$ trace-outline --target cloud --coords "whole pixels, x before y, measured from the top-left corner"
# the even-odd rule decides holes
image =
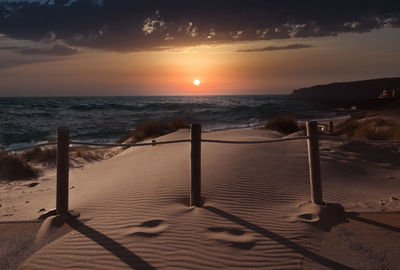
[[[8,50],[15,51],[20,49],[20,47],[14,46],[9,46],[5,47],[0,47],[0,50]]]
[[[12,55],[6,54],[0,50],[0,70],[14,68],[26,65],[34,64],[44,62],[48,62],[57,61],[57,59],[53,57],[48,57],[28,56],[30,57],[19,55]]]
[[[310,48],[314,46],[307,44],[289,44],[291,45],[283,46],[270,46],[262,48],[249,49],[239,50],[236,52],[260,52],[268,51],[287,50],[292,50],[297,49]]]
[[[56,44],[51,47],[38,47],[38,44],[29,44],[29,46],[23,46],[22,44],[27,42],[16,42],[19,43],[23,43],[18,46],[0,46],[0,69],[5,69],[17,67],[25,65],[33,64],[41,62],[47,62],[58,61],[66,58],[60,58],[62,57],[68,56],[79,53],[77,49],[64,45]],[[12,42],[9,40],[7,40],[7,42]],[[3,44],[0,43],[0,45],[5,45]]]
[[[68,46],[56,44],[51,48],[26,48],[19,51],[20,54],[25,55],[40,55],[59,56],[66,56],[73,55],[78,53],[78,50],[74,48]]]
[[[331,36],[350,32],[359,33],[387,27],[400,27],[400,0],[367,1],[363,0],[340,0],[332,1],[264,0],[206,0],[198,1],[176,0],[163,1],[157,0],[89,0],[19,1],[0,1],[0,32],[11,38],[44,42],[59,41],[70,46],[87,47],[115,51],[127,51],[157,50],[163,48],[207,44],[230,43],[241,41],[251,41]]]

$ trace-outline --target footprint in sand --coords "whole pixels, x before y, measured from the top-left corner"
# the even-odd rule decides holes
[[[153,237],[157,236],[168,228],[168,224],[165,221],[161,220],[150,220],[144,222],[137,226],[129,226],[129,228],[125,228],[123,234],[127,236],[134,236],[132,235],[138,236]]]
[[[290,216],[290,221],[294,222],[301,221],[301,222],[314,223],[318,222],[320,219],[321,206],[316,205],[309,202],[304,202],[306,203],[302,203],[298,204],[296,208]]]
[[[23,185],[29,187],[30,188],[34,187],[40,184],[38,182],[34,182],[29,184]]]
[[[209,238],[223,242],[228,244],[232,247],[238,248],[240,249],[249,250],[255,246],[256,244],[255,236],[252,234],[238,228],[210,227],[212,228],[208,228],[207,233],[206,233]]]
[[[310,223],[317,222],[321,219],[320,218],[318,215],[311,213],[303,213],[305,214],[301,214],[297,216],[297,218],[299,221],[310,222]]]

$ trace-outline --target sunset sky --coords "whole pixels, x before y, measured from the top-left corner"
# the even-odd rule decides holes
[[[400,76],[400,1],[270,1],[260,0],[236,1],[216,0],[210,1],[156,0],[88,0],[22,1],[0,0],[0,96],[149,95],[275,94],[286,94],[297,88],[337,81],[347,81]],[[202,82],[198,87],[192,83],[196,78]]]

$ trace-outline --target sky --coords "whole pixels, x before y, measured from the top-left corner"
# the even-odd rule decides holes
[[[362,0],[330,1],[206,0],[201,1],[171,0],[38,0],[22,1],[0,0],[0,96],[63,96],[172,95],[289,94],[295,89],[325,83],[400,76],[400,1],[378,1]],[[192,83],[196,78],[202,82],[197,86]]]

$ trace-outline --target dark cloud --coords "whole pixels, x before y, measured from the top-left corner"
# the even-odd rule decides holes
[[[8,46],[0,47],[0,70],[5,69],[12,68],[25,65],[33,64],[43,62],[47,62],[58,61],[63,59],[59,57],[63,57],[68,56],[79,53],[77,49],[64,45],[60,44],[56,44],[51,47],[34,47],[12,46]],[[15,53],[14,55],[6,52],[11,52]]]
[[[55,44],[54,47],[50,48],[28,48],[20,50],[19,53],[25,55],[41,55],[60,56],[66,56],[73,55],[78,53],[78,50],[74,48],[69,47],[69,46]]]
[[[13,51],[21,49],[19,48],[21,47],[12,46],[8,46],[6,47],[0,47],[0,50],[9,50]]]
[[[291,45],[283,46],[270,46],[262,48],[249,49],[239,50],[236,52],[260,52],[268,51],[287,50],[291,50],[298,49],[309,48],[313,47],[312,45],[304,44],[289,44]]]
[[[60,44],[56,44],[52,47],[24,47],[12,46],[0,47],[0,50],[7,51],[11,51],[21,55],[37,55],[58,56],[68,56],[73,55],[78,53],[78,50],[69,46],[64,45]]]
[[[58,61],[54,57],[50,58],[51,57],[33,57],[35,56],[29,57],[15,57],[3,56],[0,54],[1,61],[0,62],[0,70],[4,69],[8,69],[26,65],[29,65],[44,62],[49,62]]]
[[[385,27],[400,27],[400,0],[339,0],[335,1],[261,0],[208,0],[198,1],[176,0],[78,0],[74,1],[64,0],[56,0],[53,2],[0,2],[0,32],[11,38],[46,42],[61,41],[71,46],[80,46],[117,51],[129,51],[152,50],[170,47],[205,44],[231,43],[238,41],[248,41],[316,37],[337,35],[338,33],[353,32],[359,33]]]

